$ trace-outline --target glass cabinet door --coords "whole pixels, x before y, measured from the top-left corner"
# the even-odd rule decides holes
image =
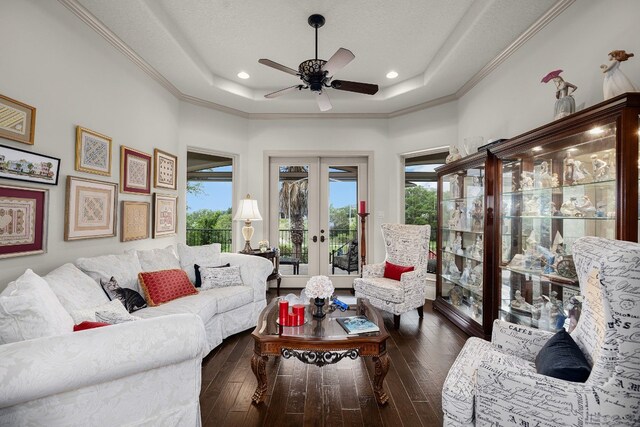
[[[512,158],[501,158],[501,173],[500,228],[501,242],[499,278],[500,287],[499,317],[504,320],[555,332],[564,327],[570,332],[579,318],[581,300],[572,251],[573,243],[582,236],[596,236],[616,239],[616,129],[615,122],[557,140],[545,142],[544,146],[534,147]]]
[[[441,265],[441,298],[452,307],[482,325],[483,298],[484,254],[484,196],[485,174],[484,166],[459,171],[442,176],[440,183],[442,194],[440,203],[441,227],[441,245],[440,249]]]

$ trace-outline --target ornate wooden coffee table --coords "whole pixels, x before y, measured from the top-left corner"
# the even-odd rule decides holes
[[[336,363],[345,358],[372,357],[375,364],[374,391],[378,405],[387,404],[388,398],[383,389],[383,382],[389,368],[389,359],[386,349],[386,341],[389,337],[380,314],[364,299],[359,299],[356,305],[344,312],[337,310],[326,315],[321,321],[311,318],[311,309],[313,305],[309,306],[305,315],[309,322],[299,327],[281,327],[276,324],[278,313],[278,302],[275,298],[263,311],[259,317],[257,326],[251,334],[255,341],[254,352],[251,362],[252,369],[257,379],[258,385],[252,399],[253,403],[257,404],[264,400],[267,387],[266,363],[269,356],[289,358],[294,357],[305,363],[320,366]],[[348,335],[335,318],[352,316],[364,313],[381,331],[366,335]]]

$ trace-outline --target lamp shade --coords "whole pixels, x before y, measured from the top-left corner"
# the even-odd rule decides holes
[[[248,194],[246,198],[242,199],[239,204],[237,212],[234,218],[233,217],[234,221],[261,221],[262,219],[258,207],[257,200],[250,199]]]

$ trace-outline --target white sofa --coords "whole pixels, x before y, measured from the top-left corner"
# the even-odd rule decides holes
[[[199,394],[201,383],[201,360],[226,337],[255,326],[259,314],[266,304],[266,279],[274,267],[265,258],[236,254],[219,254],[219,263],[239,266],[244,285],[206,290],[156,306],[132,312],[142,320],[78,332],[72,332],[9,343],[0,346],[0,425],[23,426],[109,426],[120,425],[153,426],[200,426]],[[175,261],[166,257],[168,249],[153,251],[129,252],[129,254],[80,259],[75,264],[86,269],[86,274],[72,264],[66,264],[43,277],[67,313],[94,306],[108,299],[96,280],[100,276],[115,276],[122,287],[136,288],[138,282],[131,279],[151,267],[173,268]],[[194,257],[185,257],[185,272]]]

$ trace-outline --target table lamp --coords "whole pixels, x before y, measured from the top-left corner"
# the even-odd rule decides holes
[[[254,229],[250,221],[261,221],[262,219],[258,207],[257,200],[251,199],[249,194],[247,194],[246,198],[240,200],[237,213],[233,219],[235,221],[244,220],[245,224],[242,229],[242,234],[245,240],[245,246],[241,253],[252,253],[251,243],[251,239],[254,233]]]

